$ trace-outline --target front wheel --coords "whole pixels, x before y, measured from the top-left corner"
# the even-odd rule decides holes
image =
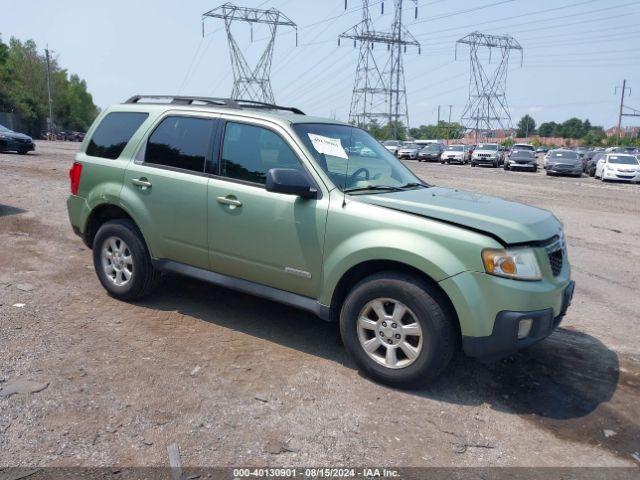
[[[476,167],[476,163],[472,162],[471,163],[471,167]]]
[[[348,295],[341,309],[340,320],[341,336],[346,349],[360,369],[373,379],[390,385],[407,387],[426,383],[436,378],[450,362],[457,346],[458,334],[452,317],[437,290],[417,277],[397,272],[388,272],[370,276],[356,285]]]
[[[28,150],[20,149],[22,150],[18,150],[17,153],[21,155],[26,155],[28,152]]]
[[[127,219],[118,219],[106,222],[99,228],[93,243],[93,260],[95,269],[100,282],[110,295],[121,300],[129,301],[141,298],[149,294],[156,286],[160,278],[160,272],[153,267],[150,255],[140,232],[134,223]]]

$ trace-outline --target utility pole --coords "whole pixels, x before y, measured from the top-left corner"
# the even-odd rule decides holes
[[[50,60],[50,53],[48,47],[45,50],[46,55],[47,75],[48,102],[49,116],[47,128],[49,134],[53,131],[54,127],[52,108],[52,96],[51,83]]]
[[[407,129],[409,128],[408,105],[406,94],[402,56],[406,51],[408,46],[416,46],[420,54],[420,44],[402,24],[403,1],[410,1],[416,4],[416,17],[417,15],[417,0],[394,0],[395,9],[393,26],[389,32],[374,30],[369,13],[369,0],[362,0],[363,19],[361,22],[339,36],[338,42],[339,46],[342,39],[352,39],[355,47],[360,43],[360,55],[357,68],[349,119],[350,123],[364,127],[374,119],[382,119],[391,129],[391,138],[400,139],[398,124],[402,118]],[[386,44],[389,55],[385,67],[381,70],[373,54],[374,44]],[[382,2],[382,12],[384,12],[384,2]]]
[[[449,104],[448,107],[449,107],[449,111],[447,129],[447,143],[448,145],[451,135],[451,120],[453,104]]]
[[[441,105],[438,105],[437,110],[437,125],[439,125],[441,117]]]
[[[470,125],[474,125],[476,144],[478,140],[480,127],[487,132],[492,132],[497,129],[506,130],[511,127],[511,118],[506,98],[506,83],[510,53],[513,49],[519,52],[521,65],[523,58],[523,48],[513,37],[506,35],[500,36],[483,34],[479,32],[474,32],[456,41],[456,59],[458,44],[468,45],[470,52],[470,81],[468,102],[462,115],[462,122],[468,129]],[[489,61],[490,64],[493,49],[497,49],[500,54],[498,65],[493,71],[489,71],[481,57],[481,49],[488,49]]]
[[[218,18],[224,20],[234,78],[234,82],[231,97],[235,99],[244,99],[274,104],[275,101],[270,79],[272,60],[277,30],[278,26],[286,26],[293,27],[296,32],[296,46],[297,44],[297,25],[279,10],[272,8],[267,10],[252,8],[238,7],[228,2],[203,14],[202,19],[203,23],[206,18]],[[238,21],[250,24],[252,35],[254,24],[268,24],[271,33],[269,41],[254,69],[251,68],[231,32],[231,24]]]
[[[621,97],[618,117],[617,132],[617,138],[619,143],[621,139],[621,129],[622,117],[627,115],[623,113],[624,106],[625,94],[627,90],[626,83],[626,78],[623,81],[622,87],[615,87],[615,93],[617,93],[618,89],[621,89]],[[628,115],[631,116],[637,116],[635,115]],[[630,88],[629,91],[630,94]]]

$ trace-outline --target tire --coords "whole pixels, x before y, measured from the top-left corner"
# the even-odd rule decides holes
[[[363,372],[376,381],[398,387],[409,387],[426,384],[436,378],[448,365],[458,346],[459,335],[454,319],[438,291],[426,282],[414,276],[398,272],[385,272],[365,278],[354,287],[346,298],[341,310],[340,319],[341,336],[347,352]],[[382,306],[379,300],[387,301],[385,314],[393,313],[399,304],[403,304],[407,309],[407,313],[398,320],[389,316],[385,327],[370,305],[375,304]],[[391,368],[379,362],[386,362],[386,351],[391,349],[395,351],[398,368]],[[365,341],[378,340],[380,346],[372,355],[366,352],[361,342],[361,337]],[[402,323],[413,326],[414,331],[417,324],[421,333],[421,337],[403,334]],[[409,343],[413,348],[412,353],[418,355],[412,359],[404,353],[405,349],[399,345]],[[361,316],[371,319],[371,315],[376,317],[375,323],[369,323],[367,328],[361,328]],[[396,342],[393,348],[388,348],[384,342]],[[375,324],[381,331],[383,327],[388,334],[372,329]],[[395,339],[396,335],[402,335],[400,340]],[[378,360],[374,360],[373,355],[378,356]]]
[[[21,155],[26,155],[28,152],[28,150],[18,150],[17,153]]]
[[[551,176],[552,175],[551,172],[550,173],[547,169],[546,174],[547,176]]]
[[[93,257],[94,267],[101,284],[111,296],[124,301],[139,299],[151,293],[158,283],[160,278],[160,272],[153,267],[148,249],[140,232],[134,222],[128,219],[118,219],[106,222],[99,229],[94,239],[93,246]],[[119,266],[114,262],[114,254],[120,254],[117,259]],[[114,277],[109,276],[108,269],[113,273]],[[126,271],[130,273],[126,279]],[[128,256],[130,262],[125,261]],[[120,266],[119,270],[115,269]],[[111,269],[106,265],[110,265]]]
[[[538,172],[538,167],[537,165],[533,168],[533,172],[536,173]]]
[[[509,167],[507,163],[505,163],[503,167],[505,171],[508,171],[509,169]]]
[[[476,167],[476,163],[472,162],[471,163],[471,167]]]

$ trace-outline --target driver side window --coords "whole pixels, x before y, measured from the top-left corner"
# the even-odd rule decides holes
[[[297,156],[281,136],[269,129],[253,125],[231,122],[227,122],[223,141],[221,165],[221,175],[230,178],[265,185],[267,171],[273,168],[294,169],[305,172]]]

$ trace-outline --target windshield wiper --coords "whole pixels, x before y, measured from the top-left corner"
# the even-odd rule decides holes
[[[399,188],[403,189],[407,188],[411,188],[420,187],[429,188],[430,186],[426,184],[422,183],[415,182],[411,182],[398,187]]]
[[[350,193],[360,191],[402,191],[403,189],[399,187],[384,185],[370,185],[368,186],[348,188],[343,190],[344,193]]]

